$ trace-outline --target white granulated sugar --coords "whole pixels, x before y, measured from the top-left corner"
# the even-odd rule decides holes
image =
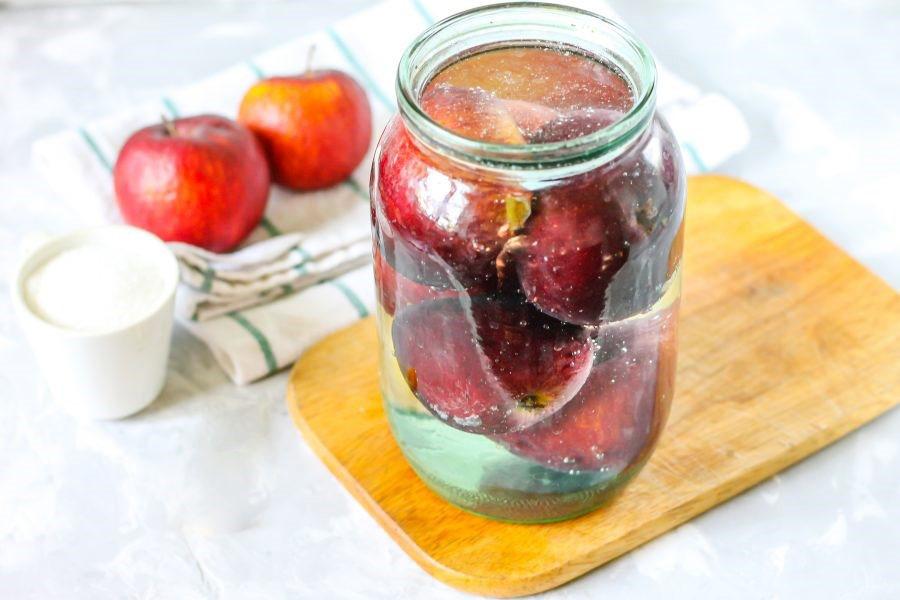
[[[60,252],[41,265],[26,279],[24,292],[27,304],[34,313],[44,320],[57,326],[79,332],[97,332],[113,330],[129,325],[146,316],[161,302],[165,284],[164,274],[154,257],[137,249],[98,243],[86,243]]]

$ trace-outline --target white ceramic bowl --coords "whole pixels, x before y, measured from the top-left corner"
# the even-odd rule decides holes
[[[12,285],[13,302],[18,318],[33,349],[51,393],[60,406],[73,415],[99,419],[117,419],[136,413],[151,403],[158,395],[164,384],[173,323],[174,298],[179,278],[177,261],[165,243],[150,233],[130,226],[112,225],[78,231],[50,239],[31,251],[19,264]],[[118,328],[96,332],[82,332],[57,326],[35,314],[26,300],[25,282],[35,270],[58,253],[91,242],[107,243],[118,248],[129,246],[156,260],[165,282],[160,301],[145,314]]]

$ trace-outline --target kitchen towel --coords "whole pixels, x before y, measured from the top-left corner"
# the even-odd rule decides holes
[[[212,112],[234,118],[244,92],[262,77],[303,72],[309,46],[316,46],[316,67],[349,71],[367,90],[373,111],[373,138],[369,153],[349,179],[332,189],[301,194],[273,186],[264,219],[238,252],[220,256],[183,244],[171,244],[183,269],[178,301],[178,321],[207,345],[222,368],[238,385],[252,382],[291,364],[304,350],[324,336],[370,314],[375,306],[373,278],[369,261],[369,213],[367,183],[375,141],[395,109],[394,80],[400,55],[413,38],[436,20],[482,3],[469,0],[389,0],[342,20],[326,30],[297,39],[191,85],[169,91],[158,100],[134,107],[35,142],[33,153],[35,161],[61,199],[71,202],[88,223],[121,221],[116,207],[111,172],[119,149],[134,130],[159,121],[161,114],[175,117]],[[678,136],[689,172],[700,172],[716,166],[745,146],[750,136],[742,114],[722,95],[702,92],[659,65],[658,105]],[[612,16],[612,11],[602,2],[575,0],[571,4]]]
[[[202,321],[269,302],[336,277],[371,261],[372,249],[367,216],[353,209],[341,217],[333,220],[309,235],[298,233],[286,234],[252,244],[232,253],[218,254],[184,243],[169,243],[179,262],[181,273],[181,285],[177,299],[176,314],[193,321]]]

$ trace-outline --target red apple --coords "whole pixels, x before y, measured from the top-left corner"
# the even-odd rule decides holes
[[[495,296],[446,298],[427,301],[398,310],[391,327],[394,354],[412,392],[440,420],[455,428],[474,433],[501,434],[526,429],[562,410],[579,392],[590,374],[594,355],[589,330],[556,321],[523,301]]]
[[[240,107],[238,120],[256,133],[267,153],[275,182],[296,190],[312,190],[332,186],[346,179],[363,159],[370,144],[372,131],[371,110],[364,90],[352,77],[338,70],[309,70],[304,74],[286,77],[271,77],[258,82],[246,92]]]
[[[423,110],[435,121],[443,127],[461,136],[482,141],[501,144],[524,144],[525,140],[513,114],[506,105],[491,94],[479,88],[463,88],[442,84],[427,87],[421,97],[420,103]]]
[[[374,269],[377,293],[382,307],[386,313],[393,316],[397,310],[401,310],[406,307],[441,298],[458,298],[461,293],[453,289],[447,289],[435,288],[412,281],[395,271],[376,246],[374,250]]]
[[[238,245],[260,221],[267,202],[270,178],[263,150],[251,132],[234,121],[216,115],[202,115],[169,121],[139,130],[128,139],[119,154],[114,170],[114,182],[118,206],[127,223],[148,230],[166,241],[185,242],[218,252],[227,251]]]

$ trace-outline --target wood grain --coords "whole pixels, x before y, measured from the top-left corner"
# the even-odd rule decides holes
[[[379,397],[374,321],[367,319],[322,341],[296,363],[289,383],[287,403],[302,435],[337,477],[416,562],[440,580],[466,591],[504,597],[529,594],[558,586],[651,539],[787,467],[896,405],[900,399],[900,298],[890,287],[859,265],[769,195],[742,182],[720,176],[700,176],[689,182],[680,351],[676,392],[669,424],[649,465],[611,505],[579,519],[550,525],[517,525],[494,522],[462,512],[432,494],[408,466],[390,435]]]

